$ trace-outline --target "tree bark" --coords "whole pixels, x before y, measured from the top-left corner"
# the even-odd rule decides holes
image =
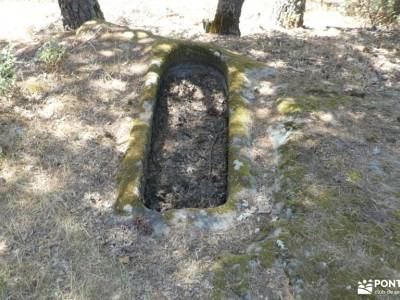
[[[273,8],[272,17],[276,25],[281,26],[285,28],[289,28],[304,27],[304,14],[305,10],[306,0],[276,0]]]
[[[63,22],[64,28],[69,29],[75,29],[79,27],[87,21],[95,19],[99,19],[104,20],[104,16],[100,8],[100,6],[97,0],[58,0],[59,8],[60,6]]]
[[[394,3],[394,9],[393,7],[395,17],[400,16],[400,0],[395,0]]]
[[[204,20],[203,23],[204,28],[207,33],[212,33],[224,35],[236,35],[240,36],[240,32],[239,25],[241,13],[242,8],[244,0],[219,0],[217,10],[213,21]]]

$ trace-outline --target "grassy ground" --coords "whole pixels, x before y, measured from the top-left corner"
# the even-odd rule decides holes
[[[176,224],[165,236],[148,235],[128,217],[116,217],[111,208],[116,196],[115,176],[126,148],[131,121],[139,111],[136,105],[148,63],[151,39],[143,32],[134,44],[127,44],[124,35],[125,29],[110,27],[108,31],[78,35],[66,34],[57,37],[55,29],[36,34],[34,39],[15,43],[17,84],[13,97],[0,101],[0,298],[11,299],[184,299],[188,298],[273,299],[347,299],[356,298],[356,285],[359,280],[373,278],[397,279],[399,267],[400,175],[400,84],[400,53],[392,42],[400,39],[399,31],[348,29],[276,31],[248,35],[240,39],[197,34],[196,39],[214,43],[263,62],[277,69],[277,77],[270,81],[261,82],[253,106],[255,117],[250,150],[258,163],[256,196],[244,195],[250,206],[253,201],[264,201],[270,208],[263,212],[249,212],[247,219],[239,218],[233,227],[217,232],[210,232],[181,223]],[[69,49],[65,61],[50,69],[35,59],[37,51],[51,37]],[[8,40],[0,43],[2,48]]]

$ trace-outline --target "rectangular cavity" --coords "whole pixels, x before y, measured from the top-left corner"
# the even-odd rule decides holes
[[[177,208],[203,208],[214,207],[225,203],[227,196],[228,146],[228,117],[227,90],[225,78],[221,72],[215,68],[207,65],[188,62],[170,67],[164,74],[159,88],[157,101],[153,117],[150,147],[146,163],[144,183],[144,203],[147,207],[160,211]]]

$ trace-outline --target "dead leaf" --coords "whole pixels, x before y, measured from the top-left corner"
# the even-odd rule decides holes
[[[128,264],[130,260],[130,257],[128,256],[121,256],[123,257],[119,257],[119,259],[120,263],[124,264]]]

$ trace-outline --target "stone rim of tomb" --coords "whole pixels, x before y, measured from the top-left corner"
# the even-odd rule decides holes
[[[129,140],[129,145],[119,169],[117,179],[118,193],[114,208],[118,213],[123,213],[139,217],[145,217],[152,223],[156,230],[163,231],[164,225],[185,222],[189,222],[201,227],[209,229],[218,229],[229,228],[237,216],[238,206],[240,206],[241,194],[254,190],[255,181],[252,169],[252,158],[249,152],[252,142],[251,131],[253,116],[251,105],[256,98],[254,94],[258,81],[262,78],[275,77],[275,70],[259,62],[209,44],[196,43],[162,38],[153,43],[149,62],[149,68],[145,76],[144,86],[139,99],[141,112],[134,120]],[[224,75],[228,89],[227,99],[229,116],[228,131],[228,168],[227,199],[225,203],[219,206],[208,208],[191,208],[173,209],[163,212],[152,210],[146,207],[143,200],[145,160],[149,149],[154,106],[157,100],[159,87],[166,71],[175,65],[190,62],[208,65],[217,69]]]

